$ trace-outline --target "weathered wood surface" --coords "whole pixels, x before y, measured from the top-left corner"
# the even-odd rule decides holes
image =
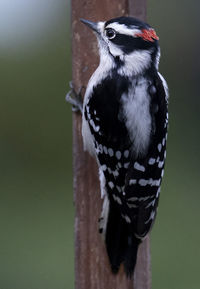
[[[97,166],[95,160],[87,153],[83,151],[81,132],[81,114],[73,114],[73,149],[74,181],[75,219],[75,289],[149,289],[150,289],[150,266],[149,243],[148,238],[140,248],[138,255],[138,260],[135,272],[134,280],[127,280],[122,267],[119,274],[114,276],[111,272],[103,240],[98,232],[98,219],[100,215],[102,202],[100,198],[100,192]],[[77,0],[72,0],[72,75],[72,79],[75,89],[78,91],[81,86],[87,86],[88,80],[98,64],[99,59],[97,49],[97,45],[95,37],[90,30],[78,20],[82,18],[94,21],[105,20],[124,15],[131,15],[144,20],[146,15],[146,0],[141,0],[129,1],[123,0],[119,1],[113,0],[89,0],[85,1]]]

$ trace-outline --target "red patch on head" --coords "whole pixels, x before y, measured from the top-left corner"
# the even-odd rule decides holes
[[[138,33],[134,35],[137,37],[141,37],[143,40],[147,41],[154,42],[154,40],[159,40],[159,38],[156,34],[155,30],[153,29],[142,29],[142,33]]]

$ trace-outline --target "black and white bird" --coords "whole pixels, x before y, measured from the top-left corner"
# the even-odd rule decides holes
[[[104,236],[108,255],[113,273],[117,273],[122,262],[128,277],[132,276],[136,262],[138,246],[149,232],[155,220],[159,198],[161,182],[164,172],[164,166],[166,155],[166,147],[168,120],[168,90],[166,82],[158,71],[160,52],[157,35],[153,28],[140,20],[130,17],[120,17],[104,22],[93,22],[82,19],[81,21],[92,29],[97,36],[100,58],[99,66],[89,80],[84,99],[82,118],[82,132],[85,149],[95,156],[99,167],[99,174],[101,189],[101,195],[104,200],[101,216],[99,222],[99,231]]]

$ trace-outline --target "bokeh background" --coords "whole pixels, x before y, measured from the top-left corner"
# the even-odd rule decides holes
[[[0,169],[0,289],[74,289],[74,269],[73,220],[74,216],[72,182],[72,131],[71,110],[64,100],[71,74],[70,35],[70,4],[68,0],[0,0]],[[200,199],[199,185],[200,175],[199,171],[200,141],[199,123],[200,119],[199,79],[200,61],[199,13],[200,5],[198,0],[180,1],[148,0],[148,22],[154,26],[160,38],[162,53],[160,70],[167,80],[170,88],[170,124],[167,161],[157,221],[151,234],[152,268],[152,289],[200,289],[199,261],[200,257],[200,231],[199,227],[200,213],[199,207]]]

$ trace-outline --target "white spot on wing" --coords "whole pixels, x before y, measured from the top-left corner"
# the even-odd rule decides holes
[[[122,215],[124,214],[120,215],[125,219],[127,223],[131,223],[131,222],[130,218],[126,215]]]
[[[128,204],[130,203],[127,204],[129,208],[137,208],[139,206],[135,204]]]
[[[102,171],[106,171],[107,167],[105,164],[101,166]]]
[[[91,126],[92,126],[95,132],[98,132],[100,128],[99,126],[96,126],[93,120],[94,119],[90,119],[90,121],[89,121]]]
[[[133,202],[137,201],[140,202],[145,201],[149,199],[154,198],[154,196],[145,196],[147,197],[143,197],[137,198],[139,197],[133,197],[128,199],[128,202]]]
[[[117,184],[116,189],[119,191],[117,192],[121,192],[121,186],[120,188]]]
[[[108,150],[106,146],[104,146],[103,149],[105,154],[109,153],[108,152]]]
[[[111,148],[109,148],[108,151],[109,156],[112,157],[114,154],[113,149]]]
[[[122,205],[122,202],[120,198],[114,194],[112,195],[114,200],[119,204]]]
[[[100,126],[95,126],[94,129],[97,133],[100,129]]]
[[[128,162],[126,163],[124,163],[124,168],[128,169],[126,168],[128,168],[130,163]]]
[[[164,164],[164,161],[159,161],[158,166],[160,168],[162,168]]]
[[[117,168],[122,168],[122,165],[119,161],[117,164]]]
[[[159,186],[160,184],[161,179],[160,181],[160,179],[154,180],[151,178],[149,179],[140,179],[138,182],[139,185],[144,186],[150,185],[151,186]]]
[[[101,144],[99,144],[98,148],[100,153],[103,153],[103,148]]]
[[[108,170],[109,174],[112,174],[112,171],[109,167]]]
[[[141,165],[137,162],[134,163],[134,168],[139,171],[145,172],[145,167]]]
[[[137,180],[136,179],[132,179],[130,180],[129,181],[129,185],[133,185],[137,183]]]
[[[145,201],[153,197],[154,196],[145,196],[147,197],[142,197],[138,198],[138,201]]]
[[[148,162],[149,165],[151,165],[155,164],[156,160],[155,158],[150,158]]]
[[[159,152],[161,152],[162,146],[160,142],[157,147]]]
[[[114,170],[116,171],[113,171],[113,175],[116,177],[120,175],[119,174],[118,170]]]
[[[165,138],[163,138],[162,143],[163,147],[165,144],[165,140],[166,142]]]
[[[128,201],[132,201],[133,202],[138,200],[138,198],[136,197],[132,197],[128,199]]]
[[[145,186],[149,184],[149,180],[142,179],[141,178],[138,182],[140,186]]]
[[[112,189],[114,188],[114,186],[113,182],[109,181],[111,182],[108,182],[109,187]]]
[[[153,186],[160,186],[160,184],[161,180],[159,179],[157,180],[153,180],[152,185]]]
[[[116,158],[119,160],[121,157],[121,153],[122,152],[118,151],[116,153]]]
[[[127,158],[128,158],[129,154],[129,150],[125,150],[124,153],[124,157]]]

